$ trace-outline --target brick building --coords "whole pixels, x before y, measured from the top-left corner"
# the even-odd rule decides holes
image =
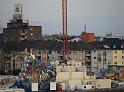
[[[80,38],[83,40],[87,41],[88,42],[94,42],[95,40],[95,34],[93,33],[88,33],[84,32],[82,33]]]
[[[29,26],[28,21],[24,21],[23,19],[22,12],[22,5],[20,4],[16,4],[15,7],[15,14],[13,15],[13,19],[8,22],[7,24],[7,28],[3,28],[3,40],[9,42],[18,42],[26,40],[41,40],[42,34],[42,26]]]

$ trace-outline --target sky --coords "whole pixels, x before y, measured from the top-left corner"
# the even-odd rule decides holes
[[[114,35],[119,36],[124,36],[124,0],[68,0],[68,33],[72,35],[80,35],[80,33],[84,31],[84,26],[86,23],[87,27],[87,32],[92,32],[96,34],[97,35],[105,35],[106,33],[113,32]],[[30,24],[31,25],[35,25],[42,26],[43,28],[43,34],[58,34],[62,32],[62,25],[61,6],[61,0],[0,0],[0,29],[4,27],[6,27],[6,23],[11,19],[12,19],[12,15],[14,14],[14,4],[18,3],[22,3],[23,4],[24,14],[24,18],[25,20],[28,19]]]

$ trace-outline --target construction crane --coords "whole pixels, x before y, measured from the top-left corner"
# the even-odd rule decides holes
[[[63,44],[62,48],[63,52],[63,61],[67,60],[66,59],[66,56],[68,52],[68,43],[67,45],[68,41],[68,21],[67,8],[67,0],[62,0],[62,25],[63,39]]]

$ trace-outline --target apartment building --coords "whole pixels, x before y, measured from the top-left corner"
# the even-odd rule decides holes
[[[124,50],[112,50],[112,65],[119,66],[124,66]]]
[[[85,50],[81,50],[83,51],[72,51],[70,55],[72,55],[71,59],[75,60],[76,64],[76,66],[85,66]]]
[[[92,50],[91,53],[91,64],[92,72],[100,72],[102,70],[107,70],[109,65],[113,64],[112,63],[112,55],[111,50]]]

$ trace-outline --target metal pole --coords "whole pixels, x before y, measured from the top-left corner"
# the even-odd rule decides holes
[[[62,26],[63,30],[63,59],[65,62],[65,57],[68,51],[68,47],[67,45],[68,37],[67,39],[68,35],[68,30],[67,25],[68,27],[67,22],[67,16],[68,18],[67,13],[67,0],[62,0],[62,22],[63,28]]]

